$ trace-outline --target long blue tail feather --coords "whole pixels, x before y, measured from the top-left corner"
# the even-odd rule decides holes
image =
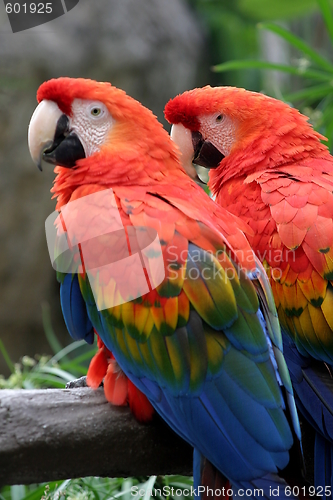
[[[326,496],[333,499],[333,373],[327,365],[323,363],[301,355],[292,341],[286,334],[283,335],[284,345],[284,354],[289,370],[294,390],[297,407],[302,415],[309,423],[314,430],[315,434],[314,463],[314,481],[316,488],[325,489],[327,485],[327,493],[331,487],[331,494]]]
[[[199,495],[200,500],[205,500],[205,498],[229,498],[227,492],[233,491],[232,499],[240,498],[244,498],[252,500],[277,498],[282,499],[290,499],[294,500],[299,497],[297,494],[300,488],[294,488],[288,485],[287,482],[276,474],[270,474],[258,479],[247,481],[241,481],[236,483],[230,484],[226,478],[200,454],[198,450],[194,448],[193,459],[193,466],[194,488],[197,493],[199,486],[204,487],[204,492]],[[225,496],[219,495],[220,490],[222,492],[224,487]],[[294,490],[296,496],[292,494]],[[209,490],[213,490],[212,494]]]
[[[333,476],[332,472],[333,458],[333,447],[331,443],[320,434],[316,433],[315,439],[314,456],[314,474],[315,486],[318,491],[323,487],[325,493],[325,486],[328,486],[327,491],[333,491]],[[332,494],[328,496],[332,498]]]
[[[284,355],[288,366],[296,397],[297,405],[303,415],[316,430],[333,443],[333,375],[327,365],[321,362],[302,356],[298,351],[295,345],[290,338],[284,335]]]

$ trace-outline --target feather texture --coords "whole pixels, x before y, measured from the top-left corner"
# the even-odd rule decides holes
[[[231,87],[205,88],[184,93],[169,102],[165,111],[167,119],[174,124],[180,123],[187,128],[198,133],[217,148],[229,141],[229,152],[216,168],[210,171],[210,185],[218,203],[239,217],[251,227],[253,234],[247,234],[248,240],[267,271],[284,336],[285,352],[297,398],[298,407],[317,431],[316,444],[316,485],[332,485],[333,470],[331,458],[333,441],[329,429],[333,429],[333,390],[331,382],[331,371],[324,364],[333,365],[333,188],[333,158],[321,140],[325,138],[313,130],[306,117],[284,103],[263,95]],[[222,123],[218,126],[214,121],[217,114],[228,119],[228,127]]]
[[[99,152],[78,161],[73,169],[56,168],[57,177],[52,191],[58,200],[57,207],[63,213],[73,201],[84,199],[92,193],[98,193],[98,216],[94,217],[94,207],[89,204],[75,216],[75,240],[80,246],[84,266],[77,279],[86,314],[102,342],[100,349],[110,350],[122,370],[175,431],[192,445],[237,488],[282,484],[278,475],[289,463],[291,446],[299,446],[299,432],[289,376],[281,350],[281,335],[274,305],[269,295],[268,281],[254,255],[242,230],[251,233],[249,227],[217,205],[186,175],[179,162],[177,150],[162,127],[149,111],[114,87],[84,80],[60,79],[42,84],[37,99],[54,100],[62,111],[71,115],[71,102],[76,99],[101,100],[113,118],[112,127]],[[149,290],[139,296],[133,290],[123,289],[118,282],[129,282],[135,273],[131,263],[114,278],[106,264],[106,253],[109,258],[123,254],[121,234],[94,235],[93,245],[81,244],[106,220],[109,203],[107,189],[112,187],[112,207],[117,209],[130,256],[144,252],[131,246],[131,234],[137,230],[156,230],[161,246],[153,246],[144,267],[147,284],[150,279],[149,271],[162,259],[165,278],[159,283],[150,282]],[[107,393],[121,405],[125,385],[107,360]],[[89,268],[85,248],[98,257],[98,265],[91,270],[98,283],[97,292],[89,281]]]

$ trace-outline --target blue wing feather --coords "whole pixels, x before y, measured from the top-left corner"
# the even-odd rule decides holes
[[[80,290],[77,275],[67,274],[60,286],[60,298],[63,315],[68,330],[71,336],[75,340],[79,340],[84,339],[88,344],[92,344],[94,341],[94,329],[87,312],[87,307]]]

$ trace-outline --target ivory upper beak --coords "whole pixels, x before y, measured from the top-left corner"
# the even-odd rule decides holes
[[[58,121],[62,114],[58,106],[55,102],[48,100],[43,100],[37,107],[34,112],[31,119],[28,130],[28,143],[31,156],[33,160],[40,170],[42,170],[41,165],[43,152],[51,146],[53,142]]]
[[[181,161],[182,165],[186,172],[192,179],[197,180],[197,173],[192,163],[194,156],[194,149],[192,141],[192,132],[181,124],[176,124],[172,125],[170,134],[171,138],[179,148],[181,153]]]

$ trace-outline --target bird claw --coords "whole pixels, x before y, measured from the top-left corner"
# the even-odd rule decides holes
[[[65,387],[67,389],[74,389],[84,387],[89,387],[87,383],[87,379],[86,375],[68,382],[67,383]],[[102,381],[99,387],[103,387],[103,381]]]
[[[85,376],[83,376],[79,378],[68,382],[66,385],[66,389],[72,389],[84,387],[87,387],[87,377]]]

